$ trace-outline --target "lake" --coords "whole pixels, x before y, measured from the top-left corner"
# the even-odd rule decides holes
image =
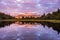
[[[0,22],[0,40],[60,40],[60,23],[56,23],[42,22],[22,22],[16,21],[18,22]]]

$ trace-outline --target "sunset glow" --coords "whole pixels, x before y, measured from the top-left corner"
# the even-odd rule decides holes
[[[41,14],[50,12],[55,11],[59,8],[60,8],[60,0],[0,0],[0,12],[4,12],[5,14],[9,14],[13,16],[20,15],[22,13],[31,12],[35,12],[37,14]]]

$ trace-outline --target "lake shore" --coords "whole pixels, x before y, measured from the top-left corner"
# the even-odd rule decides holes
[[[44,20],[32,19],[7,19],[3,20],[0,20],[0,22],[3,21],[18,21],[29,22],[27,21],[36,22],[49,22],[56,23],[60,23],[60,20]]]

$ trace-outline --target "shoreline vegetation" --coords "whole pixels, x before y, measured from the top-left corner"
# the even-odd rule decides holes
[[[27,20],[20,19],[22,20],[14,19],[7,19],[3,20],[0,20],[0,22],[3,21],[7,21],[5,22],[10,21],[15,21],[26,22],[47,22],[56,23],[60,23],[60,20],[40,20],[34,19],[36,20],[32,19],[25,19]]]
[[[28,21],[35,22],[49,22],[56,23],[60,23],[60,9],[57,10],[57,11],[50,13],[49,12],[46,16],[45,13],[39,17],[37,18],[30,17],[29,19],[29,17],[25,18],[24,17],[22,18],[18,18],[18,19],[9,15],[5,14],[1,12],[0,13],[0,22],[3,21],[23,21],[30,22]]]

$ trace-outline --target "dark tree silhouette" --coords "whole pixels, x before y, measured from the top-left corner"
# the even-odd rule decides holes
[[[3,19],[12,19],[15,18],[11,16],[3,13],[1,11],[0,13],[0,20]]]
[[[50,13],[46,14],[48,15],[43,14],[40,18],[41,19],[49,19],[47,20],[51,19],[56,20],[60,20],[60,10],[59,8],[56,12],[52,12],[52,14]]]

